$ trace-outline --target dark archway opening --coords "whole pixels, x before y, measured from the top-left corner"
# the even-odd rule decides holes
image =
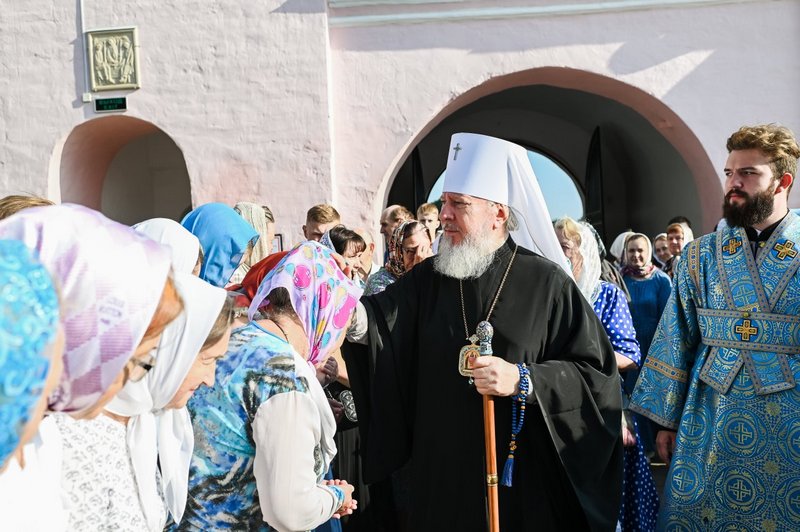
[[[508,76],[500,81],[492,80],[458,99],[440,114],[410,147],[408,155],[397,170],[387,198],[387,204],[399,203],[413,208],[425,201],[445,168],[450,136],[457,132],[471,132],[495,136],[520,144],[553,160],[571,177],[583,202],[584,213],[608,240],[630,228],[653,235],[664,230],[669,219],[677,215],[687,216],[697,228],[710,230],[719,215],[720,183],[705,152],[685,125],[660,101],[616,80],[568,69],[546,68]],[[555,201],[545,195],[552,217],[564,214]],[[536,74],[541,73],[542,83],[535,83]],[[632,106],[620,102],[629,100]]]

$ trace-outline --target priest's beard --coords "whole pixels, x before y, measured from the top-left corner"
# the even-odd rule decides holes
[[[458,279],[472,279],[480,277],[493,263],[498,246],[490,229],[486,228],[477,234],[465,235],[460,244],[454,244],[445,232],[440,240],[438,252],[434,259],[434,270],[446,276]]]
[[[774,209],[774,193],[775,187],[773,186],[766,190],[750,195],[742,191],[737,190],[736,193],[743,196],[744,202],[739,205],[734,205],[730,203],[730,196],[733,191],[729,191],[726,195],[723,205],[723,215],[730,227],[751,227],[764,221],[771,215]]]

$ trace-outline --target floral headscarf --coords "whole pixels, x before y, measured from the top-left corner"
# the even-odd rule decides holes
[[[205,256],[199,277],[215,286],[223,288],[227,285],[231,277],[238,266],[247,248],[248,244],[257,242],[259,236],[255,229],[242,218],[233,208],[221,203],[210,203],[201,206],[188,213],[180,223],[199,239]]]
[[[170,256],[166,248],[129,227],[110,220],[98,212],[79,205],[60,205],[26,209],[0,223],[0,239],[21,240],[28,248],[36,251],[39,259],[61,291],[61,321],[65,333],[64,368],[59,385],[49,399],[50,411],[75,412],[90,408],[114,381],[139,345],[156,310],[170,270]]]
[[[0,466],[17,446],[22,432],[36,404],[41,396],[49,367],[49,361],[43,353],[55,336],[58,319],[58,297],[50,276],[22,242],[11,240],[0,240]]]
[[[251,320],[272,290],[279,287],[286,288],[289,292],[293,308],[303,326],[307,336],[309,348],[308,363],[313,365],[326,358],[345,331],[349,319],[362,293],[362,289],[345,276],[331,255],[331,251],[318,243],[311,241],[306,241],[297,246],[265,277],[252,301],[248,314]]]

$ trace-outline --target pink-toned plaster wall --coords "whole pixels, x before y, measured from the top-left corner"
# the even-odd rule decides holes
[[[642,113],[665,109],[666,122],[650,118],[692,162],[694,172],[703,171],[695,138],[710,163],[704,170],[716,174],[725,160],[724,138],[742,123],[780,121],[800,132],[800,100],[796,98],[800,69],[795,68],[800,41],[800,4],[791,0],[747,1],[671,9],[660,8],[655,0],[650,8],[621,12],[481,20],[458,18],[428,23],[349,26],[341,21],[347,10],[330,9],[324,0],[269,0],[250,2],[119,0],[112,3],[84,0],[85,29],[133,25],[139,28],[143,88],[127,94],[130,116],[154,125],[171,137],[185,156],[194,202],[252,200],[271,204],[288,241],[297,241],[306,209],[314,203],[333,199],[347,222],[377,228],[378,217],[396,168],[414,141],[445,111],[458,105],[476,86],[486,90],[510,75],[555,67],[598,75],[595,91],[619,82],[663,103],[663,107],[644,105]],[[0,97],[0,193],[25,191],[57,197],[62,151],[73,129],[96,116],[81,100],[85,80],[77,2],[28,1],[11,3],[0,10],[0,81],[4,88]],[[554,0],[536,1],[488,0],[401,8],[407,11],[507,5],[562,5]],[[396,6],[361,7],[356,13],[392,13]],[[95,166],[94,175],[105,161],[83,162]],[[87,189],[85,201],[98,201]],[[681,121],[693,135],[682,135]]]
[[[681,9],[651,9],[586,15],[489,20],[453,20],[427,23],[348,27],[344,24],[332,29],[334,145],[339,195],[337,201],[345,211],[362,212],[363,223],[375,226],[396,170],[413,144],[448,111],[482,94],[505,87],[516,72],[544,76],[550,67],[569,67],[576,77],[549,75],[549,81],[564,86],[575,86],[621,100],[646,116],[686,158],[693,172],[707,184],[718,178],[725,159],[724,139],[741,124],[778,121],[800,132],[800,103],[794,94],[800,80],[800,69],[787,67],[796,63],[800,44],[800,3],[787,1],[700,6]],[[719,188],[701,187],[702,193],[713,192],[702,228],[711,229]],[[791,21],[793,29],[777,40],[769,29],[776,20]],[[493,2],[469,2],[488,8]],[[523,83],[525,74],[520,74],[516,80]]]

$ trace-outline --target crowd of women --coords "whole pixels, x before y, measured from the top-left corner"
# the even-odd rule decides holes
[[[23,197],[0,199],[0,512],[3,529],[16,530],[287,530],[338,529],[335,519],[347,516],[349,528],[355,531],[369,494],[359,475],[357,416],[339,350],[360,295],[379,292],[434,252],[436,233],[419,221],[402,218],[392,224],[385,267],[362,279],[349,265],[365,252],[366,242],[357,232],[340,225],[326,232],[319,243],[307,240],[287,252],[271,253],[274,220],[268,208],[253,204],[205,204],[188,213],[181,222],[158,218],[125,227],[88,208]],[[616,352],[624,396],[630,392],[671,289],[668,272],[683,244],[663,234],[652,240],[640,233],[622,234],[608,254],[592,226],[566,218],[556,221],[555,229],[579,287],[601,321]],[[645,421],[627,416],[623,432],[626,449],[624,499],[619,521],[621,530],[653,530],[658,503],[647,456],[652,450],[652,432]],[[403,490],[397,490],[398,519],[404,516]],[[683,238],[691,239],[687,225],[677,224]]]
[[[314,242],[304,242],[267,266],[253,258],[260,235],[245,218],[246,214],[264,217],[263,209],[234,209],[222,204],[206,204],[192,211],[179,223],[165,219],[147,220],[133,227],[121,225],[88,208],[17,197],[0,200],[0,398],[0,516],[3,530],[178,530],[247,529],[310,530],[358,508],[350,483],[325,476],[336,453],[334,413],[320,383],[337,377],[336,364],[326,363],[340,346],[362,289],[333,250]],[[245,270],[237,297],[224,289],[240,266]],[[236,312],[240,326],[231,335]]]

